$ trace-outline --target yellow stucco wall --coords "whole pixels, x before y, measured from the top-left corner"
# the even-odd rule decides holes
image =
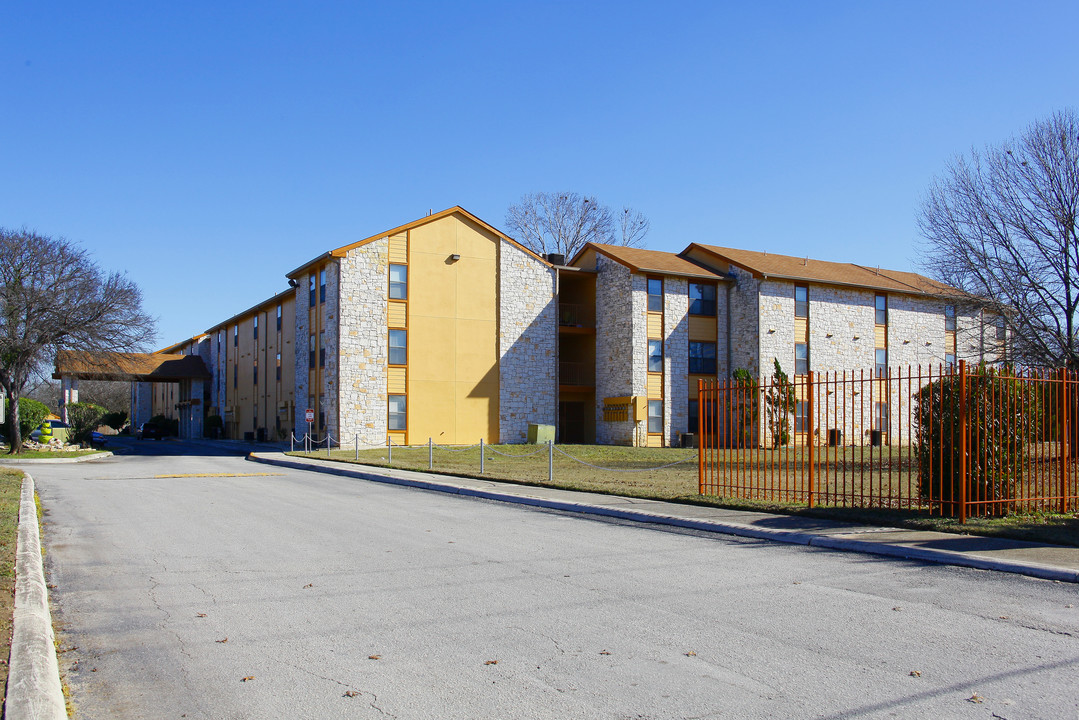
[[[472,444],[483,438],[488,441],[498,438],[498,248],[499,238],[460,216],[449,216],[409,230],[408,367],[408,441],[413,444],[424,443],[429,437],[442,444]],[[460,260],[450,260],[452,254],[460,254]]]

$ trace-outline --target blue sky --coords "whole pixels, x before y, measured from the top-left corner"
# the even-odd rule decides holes
[[[0,159],[0,227],[27,227],[82,243],[105,269],[126,271],[144,290],[146,308],[159,319],[159,347],[189,337],[287,287],[284,273],[327,250],[457,204],[501,228],[507,207],[529,191],[573,190],[639,209],[653,221],[648,247],[677,252],[691,241],[917,270],[917,210],[928,185],[955,154],[1002,141],[1079,98],[1078,2],[527,3],[32,2],[13,0],[0,6]]]

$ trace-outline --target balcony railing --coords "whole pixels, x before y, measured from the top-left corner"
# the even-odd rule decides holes
[[[591,365],[581,362],[559,361],[559,384],[564,385],[589,387],[594,384],[594,371]]]
[[[574,303],[559,303],[559,325],[565,327],[594,327],[594,319],[592,309],[585,305]]]

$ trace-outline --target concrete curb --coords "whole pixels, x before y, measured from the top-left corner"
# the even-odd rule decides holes
[[[82,456],[74,458],[47,458],[16,460],[4,459],[0,459],[0,465],[8,465],[17,466],[27,464],[65,464],[85,462],[114,456],[111,451],[102,451],[94,454]]]
[[[22,488],[19,517],[16,562],[15,603],[9,670],[4,716],[8,720],[58,720],[67,718],[58,665],[44,573],[32,477],[26,473]]]
[[[262,457],[252,453],[246,457],[249,461],[434,491],[538,507],[725,534],[749,538],[775,541],[843,552],[855,552],[903,559],[1025,575],[1041,579],[1079,584],[1079,571],[1013,560],[1004,560],[940,549],[912,547],[886,542],[862,540],[789,530],[763,528],[726,521],[693,519],[641,510],[630,510],[495,491],[461,487],[455,484],[415,479],[377,472],[373,467],[363,470],[317,465],[304,462]],[[392,471],[406,474],[412,471]]]

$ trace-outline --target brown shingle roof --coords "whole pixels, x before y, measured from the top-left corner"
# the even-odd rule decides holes
[[[210,379],[211,375],[201,357],[194,355],[180,355],[160,353],[127,353],[59,351],[56,359],[54,379],[60,379],[61,375],[87,379],[120,380],[167,381],[185,379]]]
[[[690,260],[673,253],[597,243],[589,243],[578,253],[578,257],[590,248],[638,272],[650,272],[660,274],[706,278],[714,280],[726,280],[724,275]]]
[[[698,249],[750,272],[757,277],[767,277],[861,287],[878,290],[911,294],[949,295],[959,293],[955,289],[915,273],[864,267],[856,264],[825,261],[802,257],[795,257],[764,252],[721,247],[694,243],[683,252]]]

